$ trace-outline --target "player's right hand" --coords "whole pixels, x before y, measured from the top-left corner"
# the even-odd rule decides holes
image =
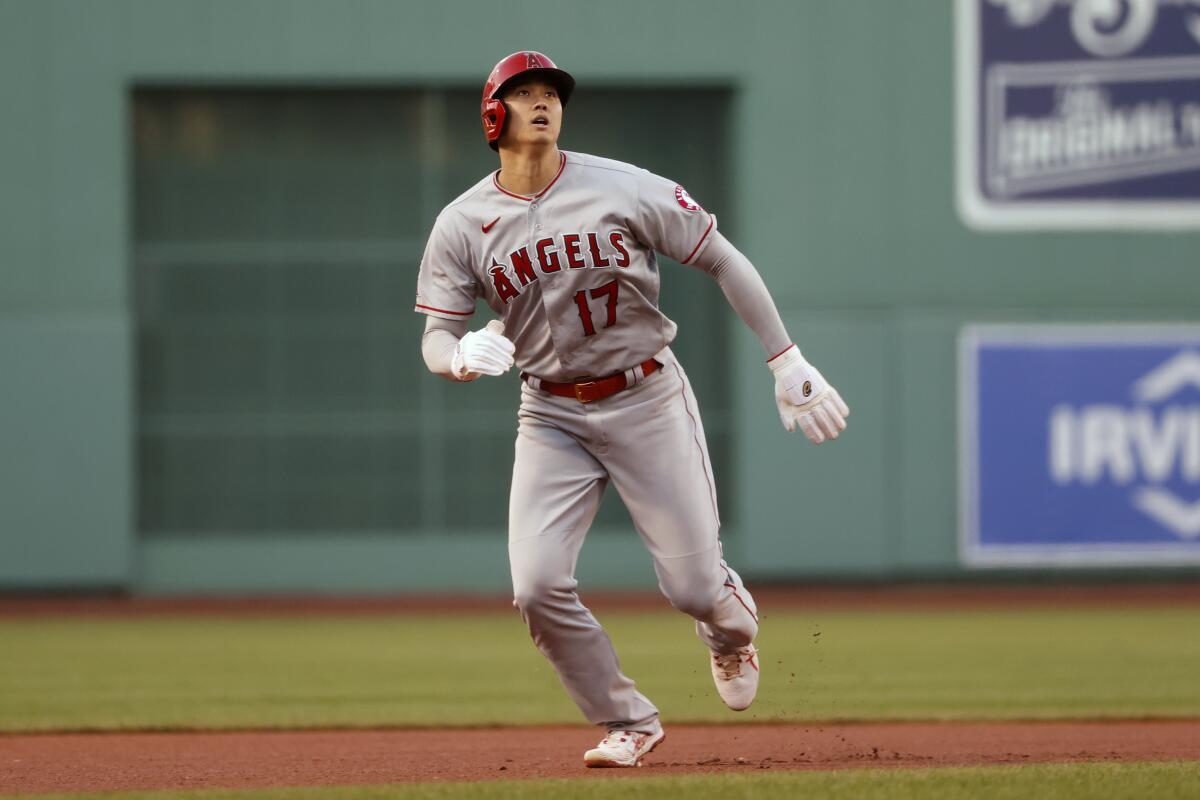
[[[786,351],[768,362],[776,378],[776,399],[781,421],[789,433],[799,427],[811,442],[818,445],[828,439],[835,439],[847,426],[845,419],[849,414],[849,409],[836,390],[824,378],[819,371],[805,360],[797,347],[794,345]]]
[[[460,339],[452,357],[451,370],[454,376],[461,381],[473,381],[482,374],[497,376],[501,375],[513,366],[515,347],[512,341],[503,335],[503,323],[499,320],[491,320],[484,329],[468,332]]]

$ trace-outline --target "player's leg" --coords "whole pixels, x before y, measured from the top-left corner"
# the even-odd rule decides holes
[[[735,571],[724,562],[718,535],[720,525],[712,471],[696,400],[686,376],[668,350],[660,358],[665,367],[639,387],[611,398],[622,401],[604,410],[603,425],[611,446],[603,460],[653,558],[661,589],[673,606],[696,619],[698,636],[713,652],[728,653],[751,644],[758,630],[755,602]]]
[[[608,473],[580,444],[578,438],[586,435],[586,421],[578,405],[535,395],[525,388],[519,418],[509,515],[509,551],[515,602],[537,646],[550,661],[567,691],[589,721],[614,729],[658,733],[658,711],[622,671],[608,635],[578,598],[574,573],[579,551],[600,503]]]

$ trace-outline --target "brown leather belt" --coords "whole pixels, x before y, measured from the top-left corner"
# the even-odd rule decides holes
[[[575,383],[562,383],[540,380],[539,385],[540,389],[557,396],[575,399],[582,403],[591,403],[611,396],[629,387],[625,372],[613,375],[595,380]],[[649,376],[660,368],[660,364],[652,358],[640,363],[644,376]]]

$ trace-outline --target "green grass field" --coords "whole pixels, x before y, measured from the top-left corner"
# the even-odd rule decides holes
[[[1043,797],[1058,800],[1192,800],[1200,783],[1200,762],[1141,764],[1075,764],[1008,767],[801,772],[743,775],[701,775],[665,778],[623,778],[616,784],[606,779],[493,782],[294,789],[126,792],[94,794],[40,795],[38,800],[325,800],[330,797],[346,800],[551,800],[567,797],[577,800],[669,800],[673,798],[718,797],[724,800],[926,800],[1026,800]]]
[[[578,722],[580,717],[514,615],[245,619],[204,618],[0,620],[0,729],[11,731],[109,729],[349,726]],[[766,616],[760,641],[765,678],[759,700],[749,713],[731,716],[717,700],[707,669],[706,652],[694,637],[688,619],[672,612],[602,614],[626,669],[671,721],[712,721],[870,719],[968,719],[1199,716],[1200,609],[1134,609],[1130,610],[907,612],[777,611]]]
[[[9,731],[199,728],[581,723],[552,672],[532,645],[515,613],[469,616],[366,616],[291,618],[8,619],[0,623],[0,730]],[[688,619],[671,612],[601,614],[628,671],[672,722],[693,721],[1200,717],[1195,677],[1200,671],[1200,608],[1120,610],[888,612],[778,610],[765,616],[760,642],[765,677],[759,701],[748,714],[728,714],[712,690],[704,648],[694,639]],[[621,779],[621,797],[824,798],[1156,798],[1194,797],[1200,781],[1200,761],[1181,764],[1093,764],[982,768],[785,772]],[[114,800],[384,800],[388,798],[608,798],[615,787],[585,774],[585,780],[263,790],[127,792],[56,797]]]

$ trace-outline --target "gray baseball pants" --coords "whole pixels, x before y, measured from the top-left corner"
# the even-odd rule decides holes
[[[655,357],[664,367],[647,377],[634,369],[635,386],[589,405],[547,394],[523,383],[509,511],[509,552],[515,602],[536,644],[553,665],[563,685],[589,721],[609,728],[651,732],[659,728],[658,710],[621,671],[618,658],[605,631],[578,598],[574,575],[577,557],[608,483],[612,482],[628,508],[636,529],[652,556],[659,586],[673,607],[695,618],[698,638],[711,649],[726,652],[751,643],[757,632],[757,608],[738,575],[724,563],[718,537],[719,521],[713,477],[697,403],[686,375],[668,348]]]

